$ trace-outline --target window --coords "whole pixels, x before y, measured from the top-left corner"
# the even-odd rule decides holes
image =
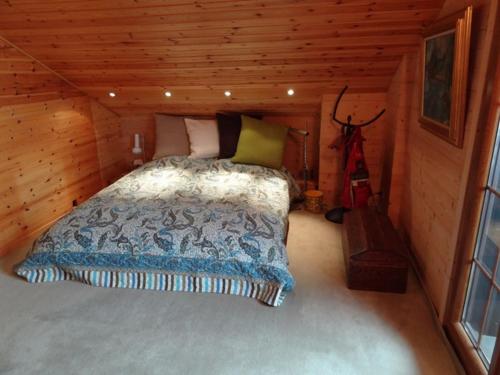
[[[479,227],[471,272],[461,322],[476,351],[487,368],[490,366],[492,359],[499,327],[500,317],[500,298],[499,294],[500,278],[499,252],[500,242],[500,132],[499,121],[497,119],[497,127],[495,144],[490,166],[488,181],[484,191],[484,197]]]

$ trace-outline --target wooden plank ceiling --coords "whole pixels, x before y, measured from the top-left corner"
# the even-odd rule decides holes
[[[443,0],[197,0],[0,0],[0,35],[30,54],[118,113],[124,115],[162,111],[174,113],[210,113],[222,109],[312,113],[318,111],[322,94],[336,92],[345,84],[349,84],[352,92],[385,92],[402,56],[418,47],[420,30],[436,17]],[[288,88],[294,88],[295,95],[287,96]],[[168,90],[173,94],[168,99],[163,93]],[[226,90],[233,92],[229,98],[223,94]],[[117,93],[113,99],[107,95],[110,91]]]

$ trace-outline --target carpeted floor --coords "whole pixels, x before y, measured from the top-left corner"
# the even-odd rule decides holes
[[[291,225],[288,243],[291,268],[297,282],[296,288],[280,308],[271,308],[244,297],[95,288],[72,282],[30,285],[11,274],[12,264],[19,260],[20,253],[3,258],[0,275],[0,374],[301,374],[405,374],[456,374],[454,363],[433,322],[430,310],[415,277],[411,274],[408,292],[404,295],[353,291],[345,288],[343,259],[340,240],[340,227],[324,220],[322,216],[298,211],[291,214]]]

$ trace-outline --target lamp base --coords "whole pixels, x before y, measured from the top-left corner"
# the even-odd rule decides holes
[[[142,159],[134,159],[133,164],[134,167],[142,166],[144,163]]]
[[[343,218],[344,212],[347,212],[351,210],[347,209],[343,208],[345,207],[338,207],[329,211],[325,214],[325,218],[330,221],[338,224],[342,224],[343,222]]]

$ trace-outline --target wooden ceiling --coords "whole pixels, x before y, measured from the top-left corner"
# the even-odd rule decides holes
[[[377,92],[386,90],[402,55],[418,48],[421,29],[436,17],[444,1],[438,0],[199,0],[0,0],[0,35],[66,78],[87,93],[122,115],[160,111],[176,113],[208,113],[224,109],[240,109],[276,112],[317,112],[322,94],[336,91],[347,83],[353,92]],[[286,95],[289,88],[295,89],[295,96]],[[166,90],[173,92],[169,99],[163,95]],[[118,95],[111,99],[107,94],[111,90]],[[231,97],[224,96],[225,89],[233,92]]]

